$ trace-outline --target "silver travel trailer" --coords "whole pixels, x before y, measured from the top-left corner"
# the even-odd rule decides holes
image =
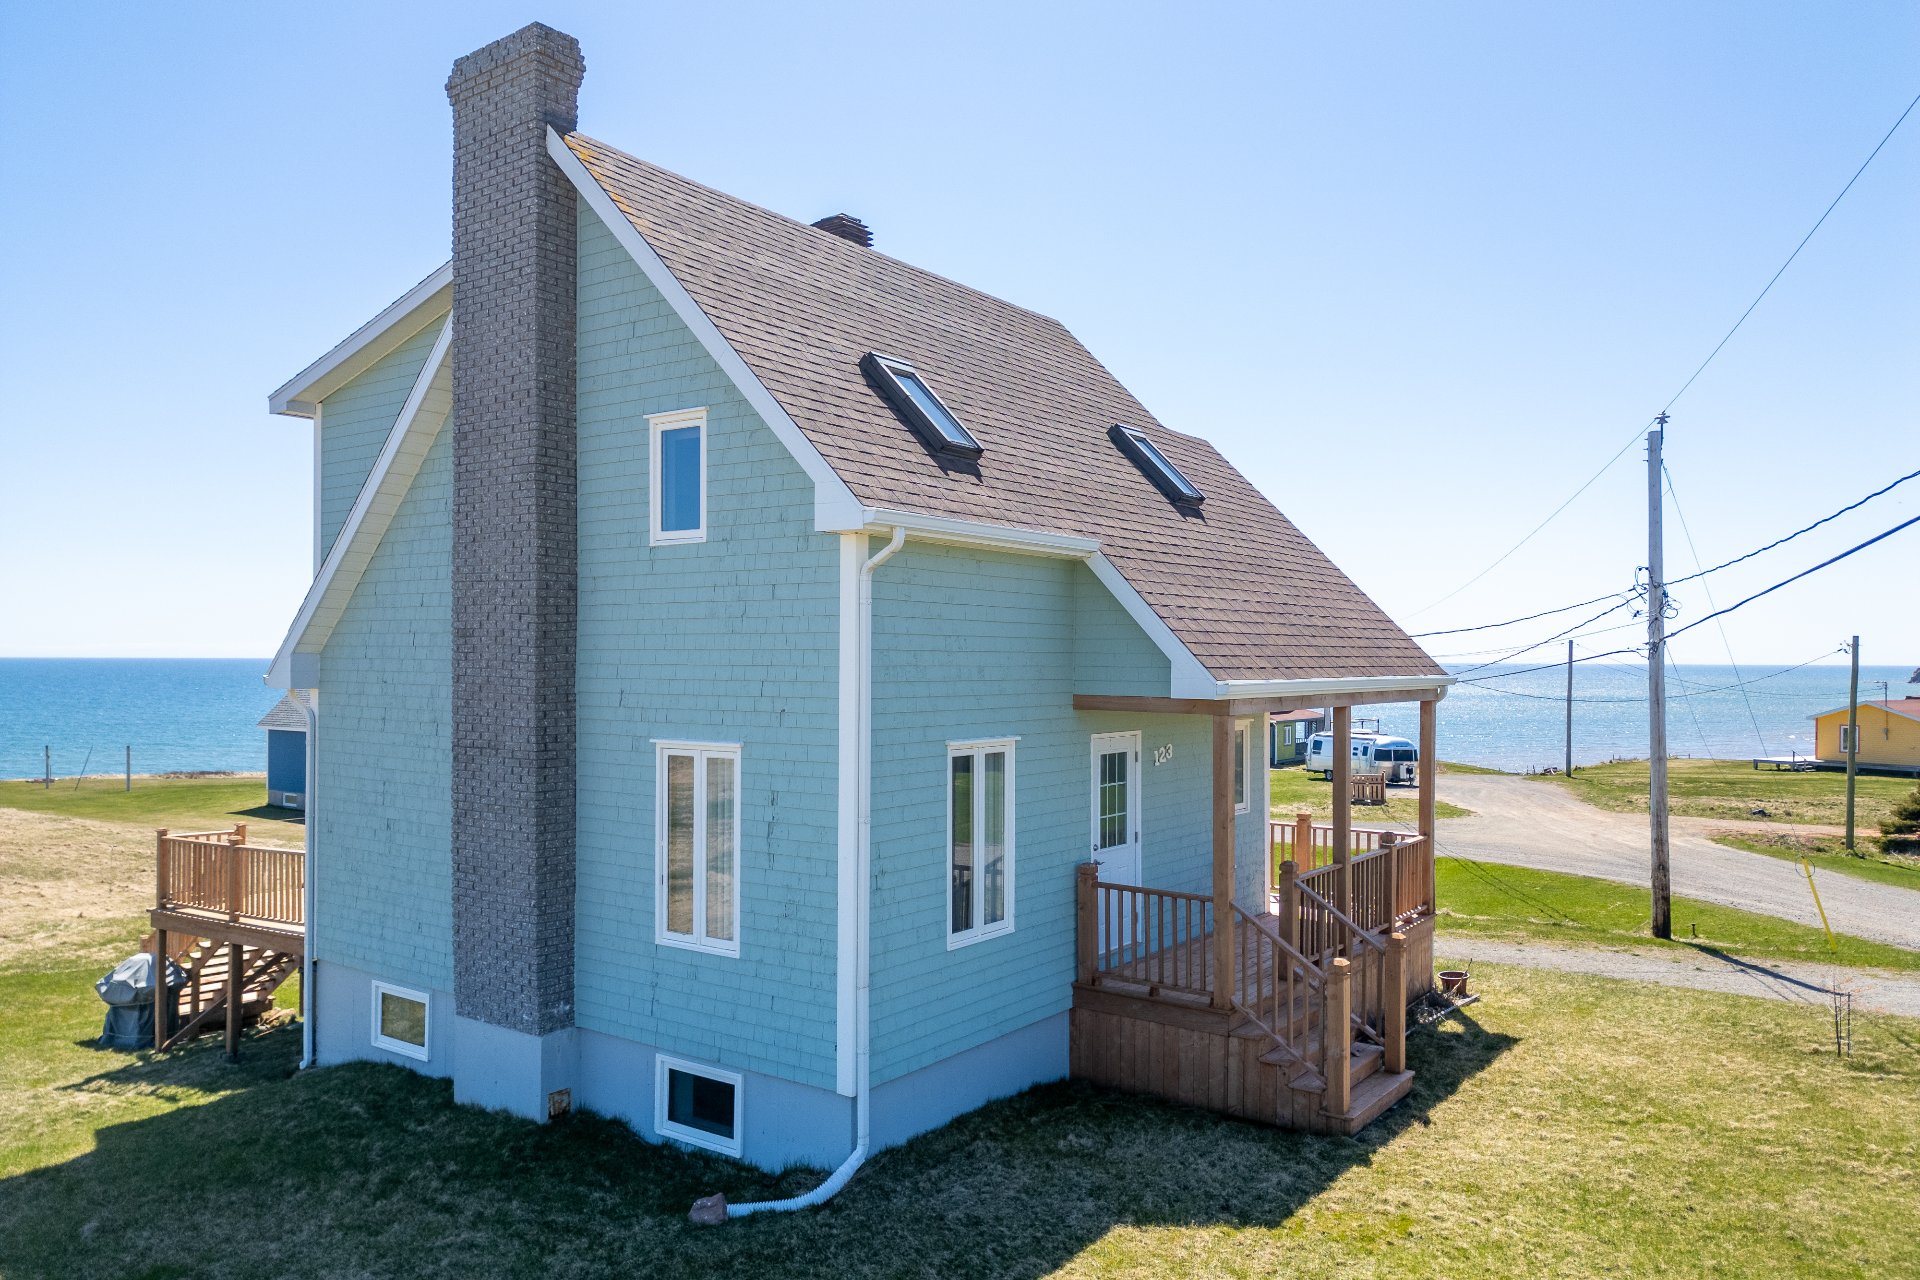
[[[1350,742],[1351,753],[1350,770],[1356,774],[1383,774],[1389,783],[1416,783],[1419,754],[1417,746],[1406,738],[1373,733],[1353,733]],[[1330,778],[1333,761],[1333,733],[1315,733],[1309,740],[1305,768],[1308,773]]]

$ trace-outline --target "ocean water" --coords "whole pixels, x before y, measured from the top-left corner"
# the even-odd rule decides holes
[[[51,746],[55,775],[118,772],[130,744],[135,772],[265,769],[265,734],[254,725],[280,696],[260,682],[267,660],[0,659],[0,778],[38,777],[43,747]],[[1813,666],[1785,672],[1766,667],[1684,666],[1669,671],[1669,739],[1673,754],[1732,758],[1812,752],[1811,715],[1846,703],[1848,674],[1844,666]],[[1440,705],[1439,740],[1442,758],[1515,770],[1557,765],[1562,757],[1565,676],[1563,668],[1508,675],[1516,666],[1473,671]],[[1574,753],[1577,764],[1647,754],[1647,685],[1645,669],[1608,661],[1575,666]],[[1912,667],[1862,669],[1862,701],[1883,696],[1877,681],[1887,680],[1891,697],[1920,696],[1920,686],[1905,683]],[[1413,706],[1387,706],[1376,711],[1381,729],[1413,737],[1418,729]]]
[[[44,748],[50,747],[55,776],[120,772],[129,745],[135,773],[199,770],[264,771],[266,733],[254,726],[282,695],[262,683],[268,659],[0,659],[0,778],[40,777]]]

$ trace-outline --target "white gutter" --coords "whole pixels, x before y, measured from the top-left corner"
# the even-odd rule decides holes
[[[858,698],[856,754],[858,828],[853,873],[858,886],[855,949],[855,1146],[847,1158],[823,1183],[810,1192],[784,1200],[727,1204],[722,1194],[697,1201],[691,1216],[696,1222],[716,1222],[764,1212],[785,1212],[818,1206],[837,1194],[862,1166],[870,1151],[870,960],[872,740],[872,579],[875,571],[902,548],[908,532],[904,526],[895,526],[888,544],[861,565],[858,594]]]
[[[1259,681],[1217,681],[1213,697],[1219,700],[1251,698],[1310,697],[1323,695],[1368,694],[1399,691],[1444,693],[1458,678],[1448,675],[1435,676],[1381,676]]]
[[[313,983],[314,955],[314,853],[317,836],[316,805],[318,770],[318,688],[310,691],[310,699],[300,699],[307,719],[306,752],[306,772],[303,795],[303,823],[305,836],[303,858],[303,944],[301,986],[303,1008],[302,1029],[302,1057],[298,1065],[301,1070],[313,1066],[315,1058],[315,1017],[317,998]]]

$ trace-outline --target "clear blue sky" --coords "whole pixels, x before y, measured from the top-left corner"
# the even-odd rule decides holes
[[[584,43],[583,129],[668,167],[804,220],[846,209],[870,222],[884,251],[1061,318],[1171,427],[1208,436],[1395,616],[1417,631],[1493,620],[1626,586],[1645,553],[1639,447],[1523,552],[1442,607],[1426,608],[1510,546],[1649,419],[1715,344],[1920,86],[1920,11],[1906,4],[1792,5],[904,5],[841,1],[768,5],[13,5],[0,12],[0,238],[0,655],[268,655],[309,580],[310,428],[265,413],[265,394],[446,258],[451,150],[443,81],[453,58],[536,17]],[[1920,112],[1915,113],[1729,347],[1677,406],[1668,455],[1702,559],[1727,559],[1920,466]],[[1920,527],[1732,617],[1727,630],[1742,662],[1797,663],[1861,631],[1869,661],[1920,663]],[[1920,481],[1840,524],[1711,582],[1721,605],[1920,511]],[[1710,625],[1677,643],[1682,662],[1723,659]],[[1698,589],[1680,591],[1681,623],[1708,610]],[[1501,642],[1498,635],[1431,645],[1443,655]],[[1693,567],[1676,528],[1669,567]],[[1515,648],[1558,628],[1515,628]]]

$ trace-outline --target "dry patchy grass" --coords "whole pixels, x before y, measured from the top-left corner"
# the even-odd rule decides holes
[[[151,905],[153,889],[153,837],[139,828],[82,819],[0,808],[0,967],[8,970],[118,961],[145,935],[143,910]]]

